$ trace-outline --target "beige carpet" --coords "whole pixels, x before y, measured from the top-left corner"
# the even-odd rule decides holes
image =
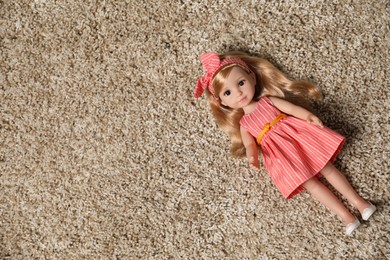
[[[2,0],[0,4],[0,110],[0,257],[6,259],[315,259],[389,259],[389,170],[390,146],[388,57],[389,51],[389,1],[226,1],[184,1],[164,0],[142,1],[60,1],[46,0],[22,1]],[[325,99],[314,106],[318,114],[328,126],[346,136],[348,140],[336,163],[360,194],[374,202],[380,208],[370,221],[364,222],[353,237],[345,237],[343,227],[337,217],[304,193],[286,202],[270,181],[265,171],[251,171],[245,161],[230,157],[227,137],[215,126],[205,99],[195,100],[192,95],[196,80],[203,72],[197,56],[207,51],[223,52],[228,50],[242,50],[267,58],[292,78],[310,79],[322,87]]]

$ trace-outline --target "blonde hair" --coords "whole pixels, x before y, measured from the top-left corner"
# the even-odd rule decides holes
[[[315,85],[310,82],[301,80],[295,81],[290,80],[278,69],[265,59],[248,55],[242,52],[229,52],[220,56],[221,60],[227,57],[237,57],[243,60],[250,68],[254,72],[256,81],[254,100],[258,100],[263,96],[274,96],[279,97],[308,108],[310,100],[317,100],[321,99],[321,92]],[[237,157],[241,157],[245,155],[245,148],[242,142],[240,131],[240,126],[239,122],[244,113],[243,109],[235,109],[222,105],[220,101],[215,99],[207,89],[206,92],[211,108],[212,112],[217,124],[229,137],[231,141],[231,154]],[[211,83],[217,96],[218,96],[223,86],[224,82],[229,75],[233,67],[240,65],[232,64],[225,67],[214,76]]]

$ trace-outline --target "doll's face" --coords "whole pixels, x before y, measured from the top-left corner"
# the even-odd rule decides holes
[[[219,93],[219,98],[221,99],[221,103],[226,106],[233,108],[242,108],[250,104],[254,96],[255,90],[255,83],[256,85],[255,79],[244,70],[237,66],[234,66],[225,81],[222,88]]]

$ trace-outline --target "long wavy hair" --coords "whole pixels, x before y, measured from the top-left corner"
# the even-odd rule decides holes
[[[310,109],[309,105],[311,100],[318,100],[322,98],[320,90],[311,82],[300,80],[294,81],[290,80],[278,69],[265,59],[249,55],[242,52],[229,52],[224,54],[220,55],[221,60],[227,57],[238,57],[244,61],[252,70],[256,81],[255,92],[253,100],[257,101],[264,96],[274,96],[285,99],[296,104]],[[242,141],[240,131],[240,126],[239,122],[244,114],[243,109],[235,109],[222,105],[219,99],[215,99],[206,88],[207,99],[209,100],[212,112],[217,124],[229,137],[231,141],[231,155],[242,158],[245,154],[245,148]],[[234,64],[225,67],[215,75],[211,83],[217,96],[220,92],[226,79],[234,66],[239,66]]]

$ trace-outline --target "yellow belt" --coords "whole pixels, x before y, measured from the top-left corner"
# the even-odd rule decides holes
[[[265,124],[262,130],[256,139],[257,142],[260,146],[260,143],[265,133],[268,132],[271,127],[278,123],[278,122],[288,116],[282,113],[275,118],[274,118],[272,122]]]

